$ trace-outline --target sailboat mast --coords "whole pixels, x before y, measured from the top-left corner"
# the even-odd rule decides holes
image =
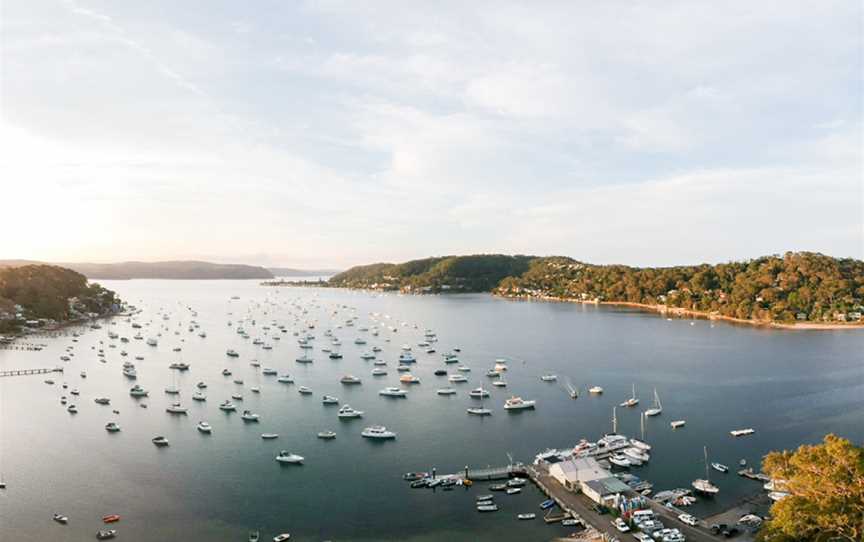
[[[642,412],[640,417],[641,433],[641,439],[644,443],[645,437],[645,414],[646,413]]]
[[[612,434],[617,434],[617,424],[616,407],[613,406],[612,427],[613,429]]]
[[[710,481],[707,450],[707,446],[704,446],[703,449],[704,453],[704,457],[706,474],[706,481]]]

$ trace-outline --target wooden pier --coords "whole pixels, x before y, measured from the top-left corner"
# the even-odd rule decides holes
[[[58,372],[63,373],[63,367],[55,367],[53,368],[20,369],[0,371],[0,377],[22,376],[53,373]]]

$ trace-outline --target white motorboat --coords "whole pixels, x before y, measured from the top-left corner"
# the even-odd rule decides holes
[[[279,435],[275,433],[262,433],[261,438],[265,440],[271,440],[276,439],[280,436]]]
[[[643,451],[635,447],[632,447],[623,449],[623,453],[629,459],[633,462],[633,460],[639,462],[639,464],[647,462],[650,460],[650,456]]]
[[[646,416],[652,416],[650,417],[656,416],[662,413],[662,407],[659,396],[655,387],[654,392],[654,404],[652,408],[646,410],[645,413]]]
[[[206,401],[207,397],[205,396],[207,395],[202,392],[198,391],[194,392],[192,396],[192,400],[199,401]]]
[[[386,376],[388,372],[384,369],[380,368],[376,368],[374,369],[373,369],[371,374],[374,376]]]
[[[322,404],[327,405],[335,405],[339,403],[339,399],[333,396],[328,395],[324,395],[322,398]]]
[[[524,400],[520,397],[516,396],[512,396],[511,398],[506,400],[504,406],[505,410],[516,410],[531,409],[535,408],[536,401],[532,400]]]
[[[471,368],[467,366],[461,365],[458,368],[457,366],[457,371],[462,372],[471,372]]]
[[[333,431],[322,431],[317,434],[317,438],[325,440],[331,440],[336,438],[336,433]]]
[[[468,414],[480,416],[487,416],[492,415],[492,410],[481,406],[482,407],[470,407],[465,410]]]
[[[406,365],[401,365],[401,364],[397,366],[397,371],[400,372],[410,372],[410,366]]]
[[[371,426],[366,428],[361,432],[361,436],[366,438],[383,440],[392,439],[396,439],[396,433],[388,430],[383,426]]]
[[[436,393],[439,395],[446,396],[450,395],[454,395],[458,392],[455,389],[451,388],[447,387],[449,388],[442,388],[437,390]]]
[[[248,410],[244,410],[241,415],[241,419],[242,419],[246,422],[258,422],[260,417],[259,415]]]
[[[675,420],[670,423],[670,424],[673,429],[677,428],[682,427],[686,424],[686,420]]]
[[[652,446],[643,441],[635,438],[631,438],[630,443],[633,447],[648,453],[652,449]]]
[[[225,400],[219,405],[219,409],[227,412],[231,412],[236,411],[236,407],[231,401]]]
[[[212,428],[210,424],[204,421],[202,421],[197,424],[197,430],[201,432],[202,433],[209,434],[212,432]]]
[[[344,419],[359,418],[363,416],[363,411],[355,410],[351,406],[346,404],[341,407],[338,412],[338,417]]]
[[[122,370],[122,374],[127,377],[131,379],[136,379],[137,377],[137,372],[133,365],[132,367],[124,367]]]
[[[290,539],[290,534],[288,533],[281,533],[273,538],[273,542],[284,542]]]
[[[398,359],[399,363],[406,364],[416,363],[416,359],[411,352],[406,351],[401,354]]]
[[[632,465],[633,463],[630,458],[626,457],[623,453],[618,452],[612,454],[608,457],[608,461],[612,464],[617,466],[626,468]]]
[[[108,422],[105,426],[106,431],[111,432],[119,432],[121,429],[119,425],[115,422],[111,421],[113,422]]]
[[[302,464],[305,458],[302,456],[282,450],[276,457],[276,461],[285,464]]]
[[[62,524],[67,524],[68,522],[68,518],[67,516],[55,513],[53,516],[54,521],[55,521]]]
[[[278,377],[277,380],[278,382],[288,384],[293,384],[294,380],[292,376],[286,374]]]
[[[730,469],[728,467],[722,464],[716,462],[712,462],[711,467],[715,470],[723,473],[727,473]]]
[[[187,414],[188,410],[187,408],[181,406],[180,402],[174,402],[170,406],[166,408],[166,412],[173,414]]]
[[[379,391],[379,395],[384,396],[391,397],[395,397],[402,398],[407,397],[407,392],[401,388],[395,387],[388,387]]]
[[[448,377],[448,381],[452,383],[460,383],[467,382],[468,380],[464,375],[460,374],[453,374]]]
[[[243,399],[243,395],[238,393],[235,393],[231,395],[231,398],[238,401],[242,401]]]
[[[490,396],[489,392],[481,387],[469,391],[469,397],[476,398],[480,399],[485,398]]]
[[[730,431],[730,434],[735,437],[744,436],[749,435],[755,433],[755,430],[752,428],[745,428],[747,429],[734,430]]]
[[[131,388],[129,394],[133,397],[144,397],[148,396],[149,392],[139,385],[136,385]]]
[[[598,386],[594,386],[588,389],[589,393],[594,394],[602,394],[604,390],[603,389],[602,387]]]
[[[557,375],[551,374],[545,374],[540,377],[541,381],[548,382],[553,382],[557,381]]]
[[[341,383],[345,385],[355,385],[363,383],[360,378],[353,375],[344,375],[340,380]]]

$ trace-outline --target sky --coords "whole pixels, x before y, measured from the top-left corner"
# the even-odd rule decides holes
[[[817,251],[840,257],[864,258],[864,167],[862,163],[862,4],[854,0],[587,2],[226,1],[4,0],[0,4],[0,250],[0,257],[63,261],[199,259],[224,262],[330,268],[447,254],[508,253],[570,256],[587,262],[662,265],[729,261],[794,250]]]

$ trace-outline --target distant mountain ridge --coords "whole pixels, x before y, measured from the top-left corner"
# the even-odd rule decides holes
[[[273,273],[264,267],[239,264],[223,264],[198,261],[173,261],[147,262],[130,261],[114,263],[49,263],[71,269],[93,280],[163,279],[197,280],[216,279],[274,279]],[[24,260],[0,260],[0,267],[15,267],[44,263]]]

